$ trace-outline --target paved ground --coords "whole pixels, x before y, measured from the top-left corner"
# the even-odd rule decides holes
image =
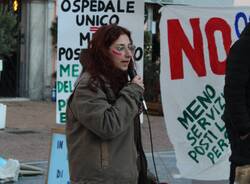
[[[0,103],[7,104],[7,122],[5,130],[0,130],[0,156],[7,158],[12,158],[24,163],[32,163],[45,169],[46,170],[48,165],[51,135],[51,129],[56,125],[55,120],[56,113],[55,110],[55,103],[42,101],[17,100],[0,99]],[[176,162],[173,148],[167,136],[163,116],[150,116],[153,138],[154,148],[158,173],[161,181],[166,181],[172,184],[225,184],[225,181],[218,182],[213,182],[193,181],[185,179],[179,177],[178,171],[176,167]],[[150,169],[153,171],[152,158],[150,152],[149,130],[146,117],[144,117],[144,122],[142,126],[142,137],[145,151],[149,153],[147,155]],[[21,177],[16,184],[44,184],[46,176],[37,176],[35,177]]]
[[[55,103],[42,101],[29,101],[25,100],[19,101],[9,101],[0,98],[0,103],[7,105],[7,114],[6,127],[4,130],[0,130],[0,155],[7,158],[14,158],[21,161],[29,161],[48,160],[49,154],[49,150],[51,134],[51,130],[56,124],[55,115],[56,117]],[[172,150],[172,146],[167,137],[166,132],[165,125],[161,122],[163,122],[163,117],[159,116],[150,116],[152,127],[152,131],[154,142],[155,150],[159,151],[163,151]],[[143,123],[142,130],[142,134],[144,146],[146,151],[150,151],[150,144],[149,139],[148,124],[146,118],[144,118],[145,123]]]
[[[0,99],[0,103],[6,104],[7,108],[6,129],[0,131],[0,155],[7,158],[12,158],[16,159],[20,161],[29,161],[48,160],[49,153],[50,133],[51,129],[55,123],[55,104],[50,102],[37,102],[31,101],[5,102]]]

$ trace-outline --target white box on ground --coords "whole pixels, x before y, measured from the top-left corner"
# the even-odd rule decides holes
[[[6,125],[6,112],[7,106],[5,105],[0,103],[0,129],[4,129]]]
[[[0,73],[3,69],[3,62],[0,58]]]

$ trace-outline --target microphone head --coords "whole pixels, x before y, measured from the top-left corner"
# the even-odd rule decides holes
[[[127,71],[131,81],[137,74],[136,69],[135,71],[134,62],[132,58],[131,61],[129,62],[131,62],[128,67],[128,71]]]

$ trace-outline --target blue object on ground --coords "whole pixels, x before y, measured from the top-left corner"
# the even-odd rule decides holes
[[[3,167],[7,162],[4,158],[0,157],[0,167]]]

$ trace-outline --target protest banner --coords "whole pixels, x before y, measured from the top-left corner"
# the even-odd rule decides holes
[[[52,133],[50,147],[49,170],[48,168],[47,179],[46,184],[70,184],[69,171],[68,161],[66,140],[65,131],[65,126],[63,125],[56,125],[58,126],[52,129]]]
[[[81,67],[79,63],[79,56],[81,49],[87,48],[88,43],[94,34],[100,26],[108,24],[117,24],[125,27],[131,31],[133,40],[136,47],[134,58],[137,64],[137,72],[142,75],[143,71],[143,45],[144,11],[144,1],[132,0],[101,0],[97,1],[85,0],[58,0],[58,29],[57,74],[57,109],[56,122],[59,124],[66,124],[66,114],[65,114],[67,99],[72,92],[74,83],[81,71]]]
[[[176,6],[165,6],[161,11],[160,31],[161,35],[161,71],[160,78],[161,92],[164,116],[169,137],[174,146],[177,162],[177,166],[182,176],[187,178],[203,180],[217,180],[228,179],[229,173],[229,165],[228,158],[230,154],[230,147],[226,132],[225,125],[221,118],[225,106],[225,102],[223,92],[225,72],[226,57],[232,43],[237,40],[241,32],[249,20],[249,8],[240,7],[222,8]]]
[[[228,6],[232,6],[234,2],[234,0],[218,0],[220,1],[216,0],[202,1],[196,0],[172,0],[172,4],[179,4],[196,6],[214,6],[218,7],[219,6],[223,7]]]

